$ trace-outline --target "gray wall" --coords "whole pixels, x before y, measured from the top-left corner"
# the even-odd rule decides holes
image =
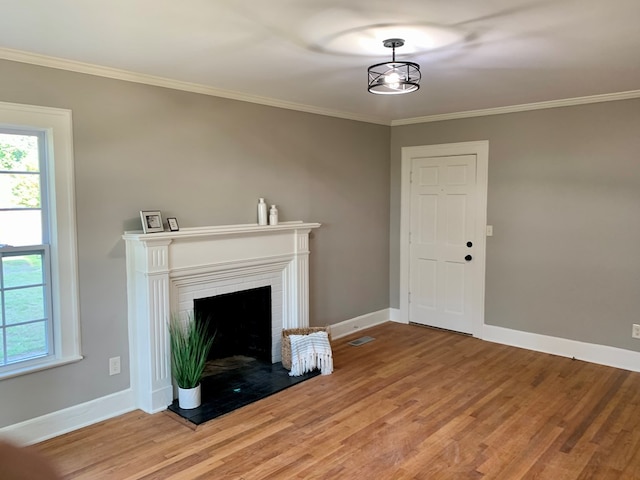
[[[489,140],[488,224],[494,225],[494,236],[487,239],[486,296],[485,323],[518,330],[640,351],[640,341],[631,338],[631,324],[640,322],[640,99],[395,127],[392,131],[390,239],[391,243],[390,306],[398,308],[401,147],[466,141]]]
[[[129,385],[124,244],[121,238],[122,231],[141,229],[138,213],[141,209],[161,209],[164,217],[176,216],[181,227],[254,223],[258,196],[279,206],[280,219],[320,222],[324,225],[312,233],[310,269],[310,316],[312,325],[331,324],[389,307],[389,163],[390,131],[388,127],[327,117],[0,60],[0,101],[64,108],[73,110],[82,342],[83,362],[0,381],[0,427],[18,422],[126,389]],[[108,377],[108,357],[122,356],[122,375]]]

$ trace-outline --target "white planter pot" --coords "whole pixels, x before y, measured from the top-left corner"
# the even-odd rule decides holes
[[[182,409],[191,409],[199,407],[201,404],[201,386],[199,383],[195,388],[187,389],[178,388],[178,395],[179,407]]]

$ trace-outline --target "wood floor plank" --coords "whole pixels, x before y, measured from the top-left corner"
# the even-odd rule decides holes
[[[335,370],[331,376],[319,376],[197,427],[186,426],[168,412],[152,415],[137,411],[40,443],[34,447],[53,461],[65,479],[217,479],[251,480],[274,479],[501,479],[640,479],[640,374],[482,341],[463,335],[411,325],[387,323],[366,331],[377,340],[357,347],[347,345],[357,334],[333,342]]]

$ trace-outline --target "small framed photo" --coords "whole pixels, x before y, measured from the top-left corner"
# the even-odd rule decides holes
[[[141,219],[143,230],[145,234],[150,233],[155,233],[164,231],[162,219],[160,211],[140,211]]]
[[[170,232],[171,231],[179,231],[179,227],[177,219],[174,217],[168,217],[167,220]]]

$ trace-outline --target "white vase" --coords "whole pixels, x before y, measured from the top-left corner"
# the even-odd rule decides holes
[[[196,387],[189,389],[178,388],[178,395],[179,407],[182,409],[193,409],[199,407],[201,404],[201,384],[198,384]]]
[[[264,198],[259,198],[258,209],[258,225],[267,225],[267,205],[265,202]]]

